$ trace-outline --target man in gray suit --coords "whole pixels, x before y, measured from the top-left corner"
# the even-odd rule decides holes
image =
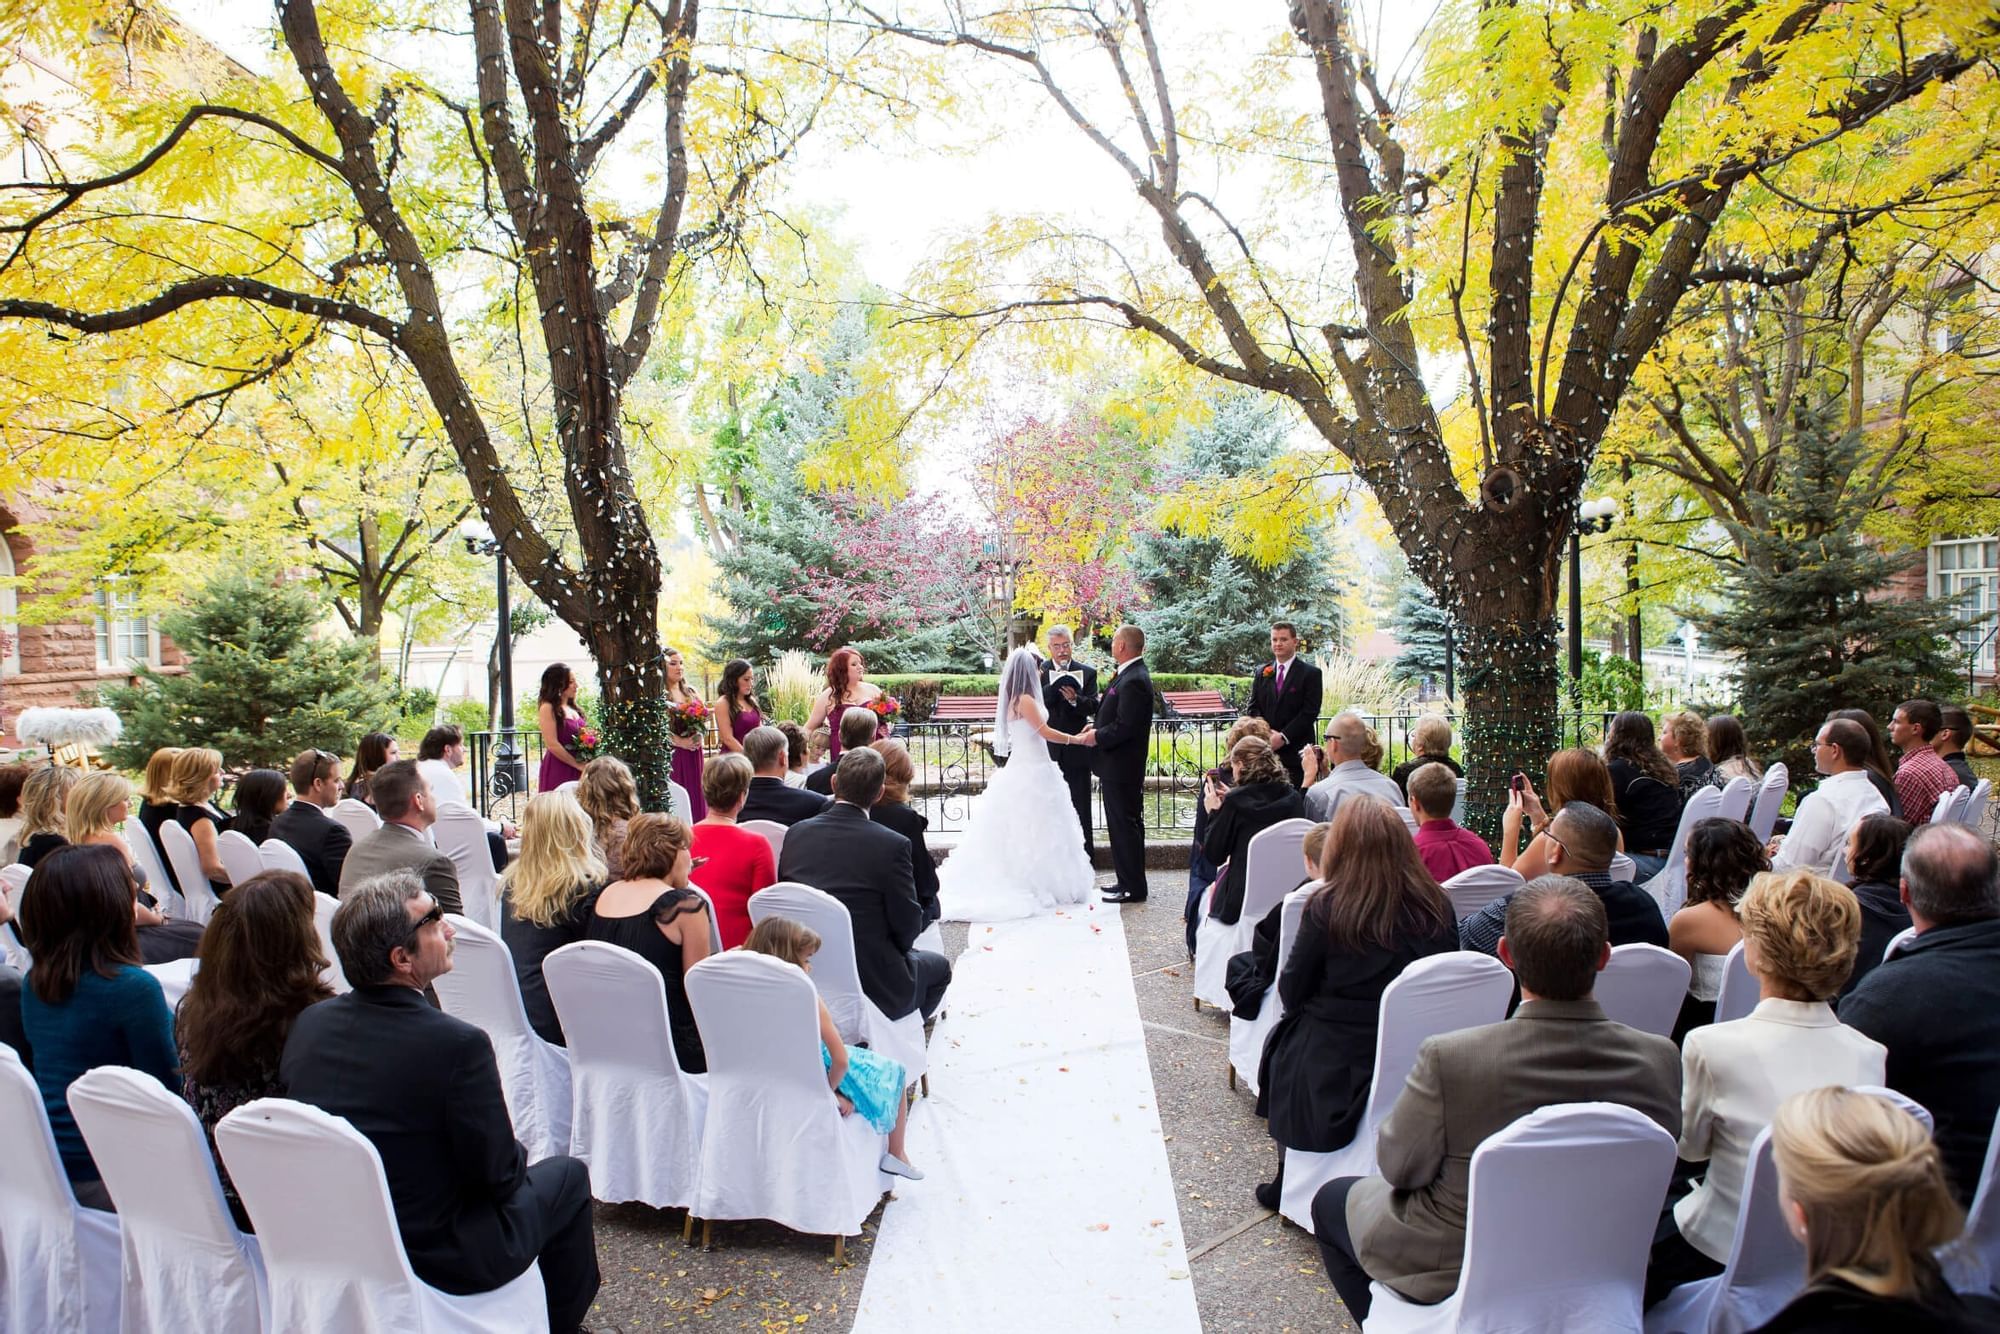
[[[1589,887],[1568,877],[1544,876],[1514,894],[1497,954],[1516,974],[1523,1001],[1511,1020],[1428,1038],[1422,1045],[1403,1090],[1378,1132],[1376,1177],[1336,1179],[1320,1189],[1313,1203],[1314,1228],[1330,1278],[1357,1323],[1367,1317],[1371,1276],[1412,1301],[1436,1304],[1457,1290],[1463,1258],[1472,1155],[1485,1138],[1544,1105],[1607,1100],[1639,1110],[1678,1138],[1680,1124],[1681,1061],[1672,1041],[1610,1021],[1592,997],[1595,975],[1609,963],[1608,923],[1603,903]]]
[[[433,844],[429,831],[436,818],[432,794],[415,761],[401,760],[382,766],[369,780],[369,792],[383,825],[354,843],[342,865],[339,883],[342,899],[357,884],[394,870],[412,870],[422,878],[426,890],[447,913],[462,913],[462,904],[455,864]]]

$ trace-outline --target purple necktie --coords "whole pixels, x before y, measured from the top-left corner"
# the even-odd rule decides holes
[[[1277,666],[1274,695],[1282,695],[1287,668],[1287,664],[1281,663]]]

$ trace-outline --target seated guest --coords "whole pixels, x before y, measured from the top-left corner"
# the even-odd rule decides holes
[[[482,1030],[426,1004],[424,990],[451,967],[452,929],[417,873],[401,870],[348,886],[331,925],[334,944],[352,991],[298,1013],[283,1048],[278,1077],[291,1097],[343,1118],[372,1142],[380,1157],[404,1248],[418,1278],[450,1294],[484,1293],[502,1287],[538,1261],[551,1330],[577,1331],[598,1288],[588,1171],[574,1158],[558,1155],[531,1164],[513,1133],[491,1042]],[[401,788],[422,784],[413,762]]]
[[[34,1070],[34,1058],[21,1021],[21,999],[24,986],[24,973],[8,965],[0,964],[0,1044],[11,1048],[21,1060],[25,1068],[32,1074]],[[4,897],[0,897],[0,926],[5,926],[11,921]]]
[[[1194,958],[1196,937],[1203,910],[1203,900],[1222,869],[1209,860],[1204,850],[1210,814],[1207,804],[1204,800],[1195,805],[1189,856],[1189,884],[1184,910],[1185,937],[1189,959]],[[1223,737],[1221,750],[1225,763],[1237,744],[1247,736],[1255,736],[1268,742],[1271,735],[1271,724],[1260,718],[1238,718]]]
[[[1494,863],[1492,852],[1481,838],[1453,821],[1450,814],[1458,798],[1457,776],[1442,765],[1426,765],[1414,771],[1408,779],[1409,808],[1420,824],[1415,837],[1415,849],[1425,868],[1440,883],[1463,871]]]
[[[641,812],[636,782],[628,766],[614,756],[600,756],[585,763],[575,791],[575,799],[592,822],[595,847],[611,879],[622,876],[622,846],[629,821]]]
[[[341,873],[353,841],[347,829],[325,813],[340,800],[345,787],[338,773],[338,757],[327,751],[315,749],[301,752],[292,763],[290,780],[297,797],[272,820],[271,835],[291,847],[305,864],[315,891],[337,898]]]
[[[752,928],[747,904],[752,895],[776,882],[775,860],[769,843],[759,834],[740,828],[737,820],[752,778],[751,764],[740,754],[723,753],[708,762],[703,771],[702,784],[707,813],[692,829],[694,867],[690,879],[711,897],[723,948],[732,949],[743,943]]]
[[[543,976],[543,962],[555,949],[585,939],[594,898],[606,884],[609,875],[595,848],[590,820],[572,794],[558,789],[534,795],[523,812],[520,853],[501,878],[503,891],[501,933],[511,953],[526,1014],[537,1035],[556,1046],[566,1046],[566,1040]]]
[[[157,908],[157,899],[148,890],[145,873],[135,861],[122,833],[130,813],[131,787],[125,776],[108,770],[85,774],[72,785],[65,805],[65,825],[71,842],[78,846],[105,846],[114,848],[125,861],[135,901],[134,913],[142,964],[157,964],[194,956],[204,933],[201,923],[169,920]]]
[[[436,806],[451,804],[471,810],[476,809],[457,772],[467,764],[463,730],[456,724],[438,724],[429,729],[419,743],[418,767],[430,788]],[[507,840],[518,832],[511,823],[480,817],[486,829],[489,855],[495,871],[504,871],[508,862]]]
[[[925,838],[929,820],[908,803],[909,789],[915,777],[915,768],[904,742],[886,737],[872,745],[883,757],[886,770],[883,796],[870,812],[870,820],[901,833],[911,843],[916,891],[927,924],[938,920],[941,911],[938,901],[939,875]]]
[[[1550,846],[1545,836],[1549,821],[1571,801],[1581,801],[1617,819],[1618,811],[1609,769],[1597,753],[1586,748],[1570,748],[1551,754],[1547,768],[1547,796],[1545,801],[1525,774],[1516,775],[1521,782],[1511,788],[1503,819],[1498,862],[1520,872],[1526,880],[1549,873]],[[1531,838],[1524,850],[1519,841],[1524,824]],[[1618,847],[1622,852],[1624,845],[1621,831]]]
[[[1928,823],[1940,798],[1960,787],[1959,775],[1937,753],[1932,744],[1944,725],[1937,703],[1926,699],[1913,699],[1900,704],[1892,715],[1888,737],[1904,754],[1893,776],[1902,818],[1914,828]]]
[[[923,911],[916,899],[911,843],[895,831],[872,823],[866,814],[880,798],[886,775],[881,755],[866,745],[847,751],[836,768],[834,802],[824,813],[790,827],[777,868],[779,879],[811,885],[841,901],[852,917],[856,962],[863,992],[892,1021],[918,1010],[928,1020],[940,1004],[951,977],[951,963],[941,954],[912,948],[924,928]]]
[[[775,726],[786,739],[786,772],[782,779],[788,786],[803,787],[806,771],[807,740],[805,730],[798,724],[789,720],[783,720],[766,726]]]
[[[23,785],[35,767],[25,764],[17,763],[0,766],[0,865],[14,863],[18,852],[22,819],[19,808]]]
[[[1368,793],[1397,806],[1403,805],[1403,793],[1391,779],[1375,770],[1375,761],[1380,759],[1380,743],[1358,714],[1349,711],[1336,715],[1327,726],[1324,754],[1308,746],[1302,756],[1306,789],[1306,815],[1317,822],[1331,821],[1341,800],[1350,793]]]
[[[276,818],[291,804],[286,776],[275,770],[259,768],[250,771],[238,779],[235,790],[235,813],[227,823],[227,829],[243,834],[259,845],[272,836],[272,828]]]
[[[1215,774],[1206,775],[1204,801],[1208,816],[1203,852],[1207,860],[1221,869],[1206,915],[1225,924],[1236,924],[1242,912],[1247,881],[1250,844],[1255,835],[1279,823],[1305,816],[1306,800],[1285,774],[1281,762],[1267,741],[1251,735],[1236,743],[1229,753],[1230,783],[1220,783]]]
[[[343,862],[339,891],[343,898],[354,885],[395,870],[411,870],[421,878],[427,891],[449,914],[463,911],[455,864],[432,842],[429,831],[436,821],[435,804],[415,762],[396,760],[376,770],[371,780],[375,808],[383,823],[354,843]]]
[[[841,714],[839,726],[840,748],[843,752],[870,746],[878,735],[880,720],[875,713],[864,708],[848,708]],[[835,766],[830,764],[808,773],[804,786],[807,790],[831,797]]]
[[[1513,894],[1498,955],[1516,974],[1523,1002],[1508,1021],[1426,1038],[1397,1101],[1378,1130],[1378,1176],[1337,1178],[1320,1189],[1313,1202],[1314,1231],[1331,1281],[1356,1322],[1365,1321],[1370,1308],[1369,1280],[1374,1278],[1412,1302],[1437,1303],[1457,1290],[1463,1257],[1472,1154],[1487,1137],[1542,1106],[1583,1101],[1609,1101],[1637,1109],[1674,1135],[1680,1133],[1680,1059],[1671,1041],[1608,1020],[1592,995],[1596,974],[1608,964],[1610,949],[1602,898],[1566,877],[1543,877]]]
[[[1823,780],[1798,803],[1789,832],[1770,841],[1773,870],[1805,869],[1826,876],[1853,826],[1867,814],[1888,813],[1888,807],[1870,778],[1867,766],[1868,742],[1866,731],[1852,720],[1834,719],[1821,725],[1814,743],[1815,764]]]
[[[33,868],[50,852],[67,845],[66,810],[68,796],[82,774],[71,766],[50,764],[36,769],[23,784],[20,807],[21,815],[20,844],[16,859],[20,864]]]
[[[1781,1104],[1772,1123],[1772,1150],[1779,1177],[1779,1201],[1791,1231],[1805,1243],[1806,1287],[1760,1329],[1760,1334],[1826,1334],[1830,1331],[1901,1331],[1905,1334],[1965,1334],[2000,1327],[2000,1306],[1989,1297],[1955,1295],[1939,1269],[1936,1251],[1959,1236],[1966,1220],[1948,1188],[1938,1150],[1923,1125],[1907,1112],[1876,1095],[1834,1087],[1822,1087],[1795,1094]]]
[[[1762,778],[1763,769],[1748,756],[1747,739],[1740,720],[1732,714],[1719,714],[1710,716],[1706,724],[1707,752],[1724,784],[1737,777],[1746,777],[1754,782]]]
[[[794,769],[797,780],[796,785],[803,787],[812,774],[830,764],[827,756],[831,746],[831,730],[822,725],[810,730],[806,740],[803,767]]]
[[[745,757],[753,767],[753,776],[743,809],[739,813],[739,821],[768,820],[788,827],[825,810],[830,799],[803,789],[802,782],[794,784],[786,767],[788,740],[779,728],[765,726],[750,730],[743,739]]]
[[[1894,767],[1888,752],[1881,729],[1871,714],[1861,708],[1835,710],[1827,716],[1829,721],[1840,720],[1852,722],[1861,727],[1867,739],[1864,766],[1870,782],[1882,796],[1890,814],[1902,817],[1903,813],[1894,780]]]
[[[392,735],[382,732],[372,732],[363,735],[357,743],[355,759],[346,783],[347,795],[373,808],[372,782],[373,774],[386,765],[400,760],[399,742]]]
[[[685,992],[685,972],[711,953],[710,918],[700,894],[689,888],[692,836],[688,826],[676,817],[645,812],[628,822],[623,855],[624,876],[606,887],[592,903],[584,938],[617,944],[644,957],[661,974],[671,1032],[680,1068],[689,1073],[703,1073],[707,1070],[704,1046]]]
[[[1603,750],[1616,801],[1615,817],[1620,828],[1626,853],[1636,863],[1636,881],[1643,883],[1658,874],[1664,866],[1676,834],[1683,804],[1679,770],[1654,743],[1652,719],[1643,712],[1627,711],[1615,715],[1608,730]]]
[[[1611,817],[1582,801],[1569,802],[1548,826],[1551,874],[1581,882],[1601,899],[1607,916],[1610,944],[1646,943],[1668,948],[1670,939],[1656,899],[1629,881],[1613,881],[1608,870],[1616,848],[1617,828]],[[1497,956],[1507,917],[1509,896],[1493,902],[1460,922],[1461,947]]]
[[[170,774],[169,794],[176,802],[174,818],[189,834],[194,844],[199,863],[213,893],[219,898],[227,893],[231,882],[220,859],[218,836],[229,820],[212,802],[221,787],[222,753],[211,748],[184,748],[175,759]],[[191,887],[181,886],[184,893]]]
[[[257,1098],[290,1096],[280,1076],[280,1059],[294,1022],[306,1008],[334,996],[321,974],[328,967],[314,922],[310,882],[293,872],[267,871],[236,886],[215,911],[202,940],[201,964],[174,1015],[183,1094],[201,1123],[213,1155],[215,1126],[226,1114]],[[216,1164],[226,1199],[240,1229],[253,1230],[224,1164],[218,1156]]]
[[[1250,949],[1240,952],[1229,961],[1225,983],[1232,1002],[1232,1014],[1247,1021],[1258,1017],[1266,996],[1277,980],[1277,960],[1285,901],[1280,899],[1256,926]],[[1299,887],[1303,891],[1316,890],[1322,884],[1321,865],[1331,825],[1323,823],[1312,826],[1301,841],[1302,863],[1307,881]]]
[[[1452,742],[1452,730],[1448,719],[1435,714],[1427,714],[1416,723],[1409,734],[1412,756],[1392,772],[1391,779],[1407,794],[1409,777],[1425,764],[1436,763],[1448,769],[1455,779],[1463,777],[1464,769],[1449,753]]]
[[[1695,1028],[1683,1046],[1682,1125],[1678,1155],[1685,1162],[1707,1164],[1701,1176],[1661,1221],[1648,1267],[1645,1302],[1651,1306],[1675,1287],[1721,1273],[1731,1251],[1752,1144],[1786,1096],[1825,1084],[1874,1085],[1882,1081],[1885,1053],[1882,1045],[1839,1022],[1829,1004],[1850,972],[1860,932],[1860,908],[1846,887],[1804,871],[1760,874],[1752,883],[1741,904],[1745,964],[1759,983],[1759,1004],[1743,1019]]]
[[[1974,733],[1970,714],[1965,708],[1958,706],[1945,706],[1940,709],[1941,727],[1932,741],[1933,748],[1958,777],[1961,787],[1976,787],[1979,779],[1963,752]],[[4,801],[4,787],[0,787],[0,801]]]
[[[141,966],[135,931],[132,888],[125,861],[114,848],[97,846],[56,848],[39,862],[21,894],[19,926],[34,960],[20,998],[22,1030],[34,1053],[34,1072],[62,1163],[80,1204],[105,1211],[114,1207],[68,1105],[67,1090],[74,1080],[97,1066],[120,1065],[152,1075],[170,1090],[180,1089],[172,1022],[159,982]]]
[[[1762,846],[1742,821],[1710,817],[1697,823],[1690,832],[1685,854],[1687,894],[1685,904],[1668,923],[1669,947],[1692,966],[1689,990],[1676,1026],[1676,1040],[1697,1025],[1712,1023],[1729,953],[1743,937],[1737,905],[1754,877],[1769,869],[1769,860]]]
[[[170,794],[173,764],[180,754],[179,747],[163,747],[153,751],[147,761],[141,783],[140,801],[137,813],[142,824],[152,838],[164,864],[164,854],[159,842],[160,826],[173,819],[177,804]]]
[[[1881,963],[1889,941],[1913,924],[1903,900],[1901,886],[1901,863],[1910,828],[1902,819],[1879,813],[1862,817],[1850,834],[1847,847],[1847,864],[1862,916],[1861,936],[1854,969],[1840,995],[1846,996]]]
[[[1403,821],[1391,806],[1362,795],[1343,802],[1327,839],[1320,870],[1321,887],[1312,892],[1277,986],[1285,1011],[1267,1040],[1260,1063],[1258,1112],[1268,1118],[1271,1135],[1281,1148],[1324,1154],[1348,1145],[1361,1125],[1371,1089],[1382,993],[1413,961],[1457,949],[1456,926],[1448,897],[1420,861]],[[1282,1187],[1282,1153],[1278,1178],[1256,1189],[1259,1204],[1277,1209]]]
[[[1937,1140],[1955,1196],[1968,1204],[1978,1183],[2000,1100],[2000,863],[1990,842],[1964,825],[1936,825],[1912,833],[1902,858],[1902,890],[1916,936],[1896,956],[1880,963],[1840,1005],[1840,1019],[1888,1048],[1886,1083],[1933,1113]]]
[[[1707,752],[1707,731],[1705,722],[1699,715],[1684,710],[1668,713],[1661,719],[1660,750],[1676,768],[1683,803],[1704,786],[1721,787],[1728,780],[1718,777],[1716,767]]]

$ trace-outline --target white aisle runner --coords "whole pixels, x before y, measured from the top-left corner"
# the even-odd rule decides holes
[[[1200,1325],[1120,918],[1115,908],[1088,905],[1025,921],[972,927],[930,1047],[932,1097],[918,1102],[911,1125],[910,1149],[927,1180],[901,1184],[883,1216],[859,1304],[854,1334],[902,1334],[934,1328],[957,1334],[1042,1328],[1078,1331],[1121,1329],[1198,1334]]]

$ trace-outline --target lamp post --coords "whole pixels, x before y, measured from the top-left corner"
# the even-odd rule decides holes
[[[1609,500],[1587,500],[1582,503],[1570,539],[1569,642],[1569,667],[1573,710],[1580,715],[1582,707],[1581,682],[1583,658],[1580,539],[1585,531],[1596,534],[1609,531],[1617,513],[1616,503]]]
[[[979,564],[985,578],[985,591],[999,627],[998,634],[999,651],[996,656],[1003,660],[1013,647],[1013,610],[1018,574],[1024,562],[1012,556],[1008,550],[1005,537],[988,540],[983,546],[983,557]]]
[[[494,796],[506,796],[526,789],[525,770],[514,742],[515,729],[512,669],[511,618],[507,561],[502,544],[484,530],[462,534],[468,554],[490,556],[496,559],[496,648],[500,678],[499,690],[500,700],[499,736],[493,757]]]

